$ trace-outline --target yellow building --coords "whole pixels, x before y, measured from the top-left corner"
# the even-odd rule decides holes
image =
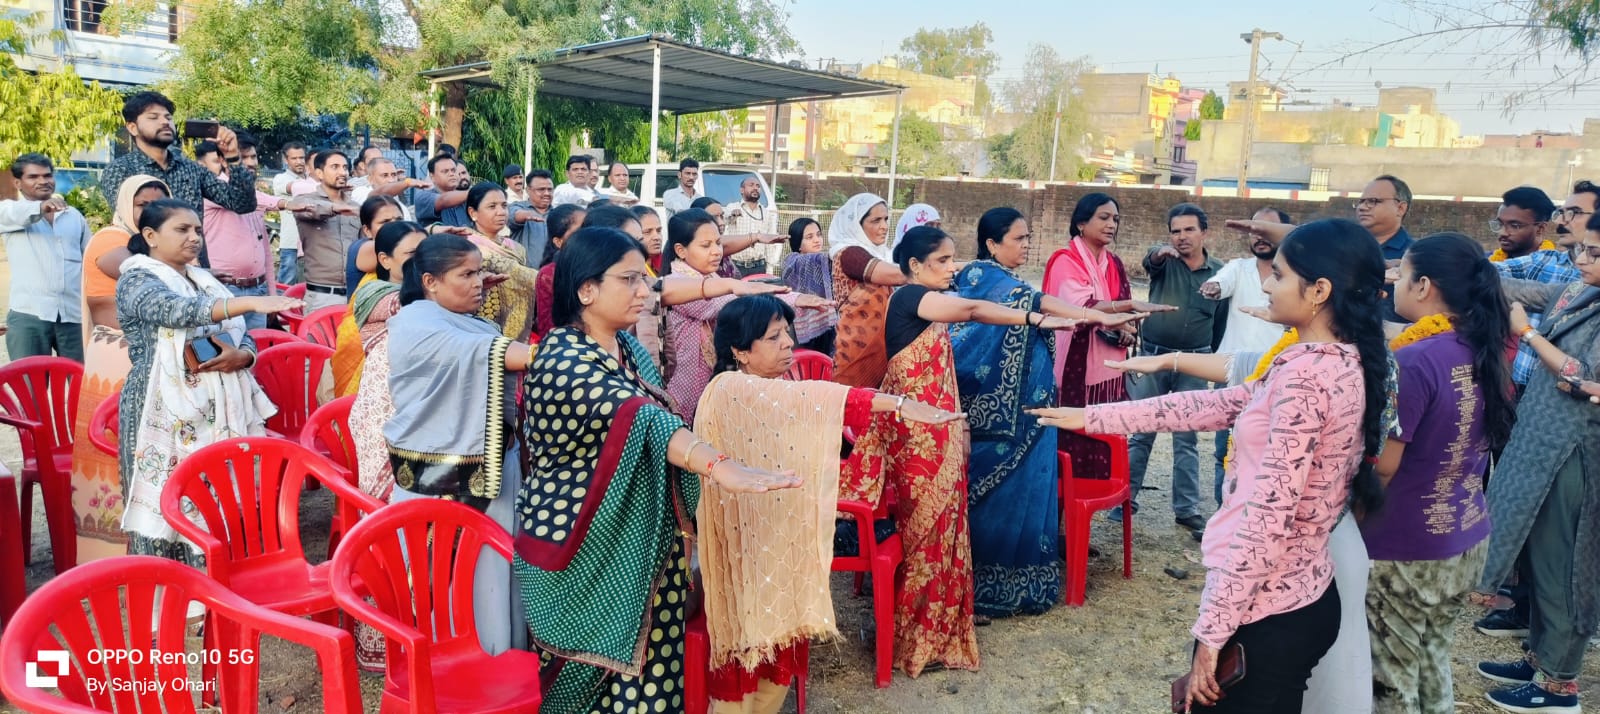
[[[813,151],[845,165],[823,167],[832,170],[869,167],[887,169],[894,120],[895,96],[839,100],[779,107],[775,148],[769,145],[769,124],[772,120],[773,107],[751,108],[743,127],[729,135],[727,150],[731,161],[766,165],[773,160],[769,150],[775,150],[778,168],[799,168],[811,165]],[[902,115],[915,114],[942,126],[948,139],[981,135],[984,120],[977,104],[977,79],[971,77],[952,79],[919,73],[899,67],[895,59],[889,58],[868,66],[836,66],[829,69],[857,77],[904,86]]]

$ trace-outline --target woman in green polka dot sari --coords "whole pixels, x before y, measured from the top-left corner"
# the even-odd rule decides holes
[[[525,384],[524,404],[528,411],[524,429],[531,465],[518,498],[515,571],[535,648],[545,657],[543,713],[683,711],[683,638],[689,587],[688,562],[681,535],[692,531],[691,516],[699,500],[702,479],[733,492],[760,492],[799,485],[794,475],[747,468],[699,440],[674,416],[659,373],[642,345],[627,331],[638,319],[652,285],[641,246],[621,231],[592,227],[576,234],[556,260],[553,311],[557,327],[543,337]]]

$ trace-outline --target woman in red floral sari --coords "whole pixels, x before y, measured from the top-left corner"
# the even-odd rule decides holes
[[[966,423],[927,424],[905,421],[896,413],[874,415],[871,428],[859,440],[841,476],[840,498],[877,503],[887,482],[898,498],[897,526],[905,546],[905,561],[896,586],[895,663],[914,678],[929,666],[976,670],[979,664],[974,624],[974,596],[965,484],[969,443]],[[946,323],[973,321],[998,325],[1024,325],[1040,329],[1071,329],[1078,321],[945,295],[957,271],[954,242],[939,228],[923,226],[909,230],[894,250],[894,258],[909,281],[888,299],[884,329],[888,369],[880,390],[949,411],[959,411],[956,370]]]

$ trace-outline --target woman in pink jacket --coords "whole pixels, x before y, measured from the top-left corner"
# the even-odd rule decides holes
[[[1100,433],[1209,431],[1232,426],[1236,438],[1226,470],[1223,504],[1208,523],[1202,547],[1208,572],[1198,620],[1192,630],[1196,643],[1186,697],[1191,706],[1214,712],[1298,712],[1310,672],[1339,635],[1340,607],[1328,545],[1329,535],[1349,506],[1359,511],[1375,508],[1382,496],[1374,466],[1383,438],[1392,374],[1378,309],[1385,265],[1378,247],[1355,222],[1328,219],[1298,227],[1283,241],[1266,284],[1271,320],[1295,329],[1293,337],[1265,356],[1251,381],[1227,389],[1178,393],[1141,401],[1035,411],[1048,425]],[[1224,693],[1218,679],[1219,654],[1237,644],[1245,650],[1246,674]]]

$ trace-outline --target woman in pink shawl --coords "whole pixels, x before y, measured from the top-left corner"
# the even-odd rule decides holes
[[[1110,250],[1120,226],[1120,208],[1115,198],[1095,191],[1080,198],[1073,211],[1069,231],[1072,239],[1067,246],[1054,252],[1047,263],[1043,283],[1044,292],[1074,304],[1110,313],[1172,311],[1175,307],[1132,300],[1129,281],[1121,259]],[[1122,373],[1105,367],[1106,360],[1126,360],[1128,346],[1134,343],[1135,327],[1131,324],[1111,329],[1058,331],[1054,371],[1060,377],[1059,405],[1079,407],[1127,399]],[[1110,458],[1102,443],[1062,429],[1059,433],[1060,450],[1071,454],[1075,474],[1089,478],[1107,478]]]

